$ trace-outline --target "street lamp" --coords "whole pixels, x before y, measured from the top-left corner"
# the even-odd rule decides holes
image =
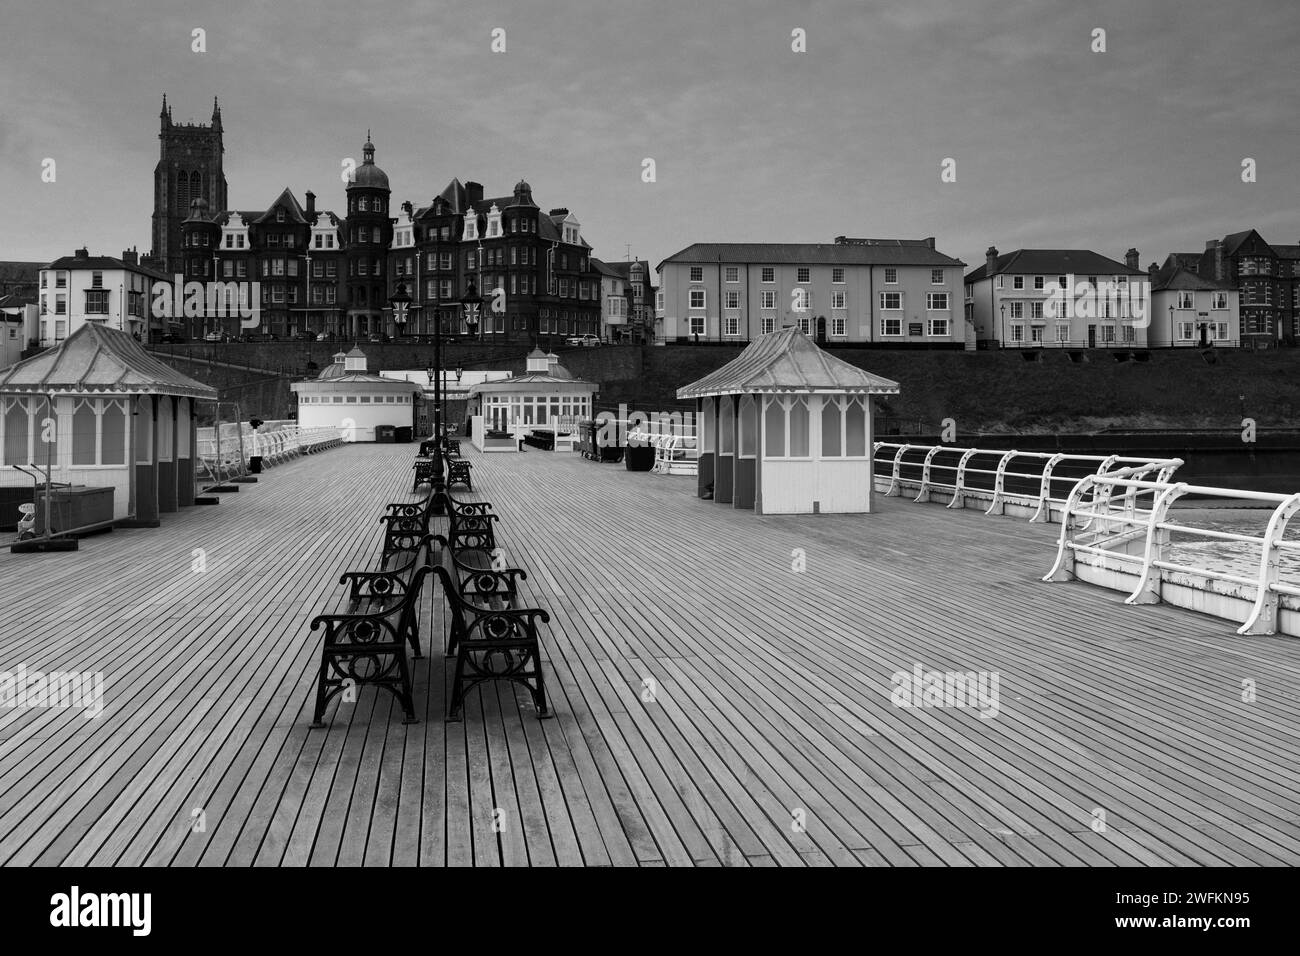
[[[464,370],[462,366],[458,364],[455,370],[455,375],[457,383],[460,384],[461,382]]]
[[[1002,303],[1000,306],[1001,318],[1001,340],[1000,344],[1002,348],[1006,348],[1006,327],[1005,322],[1006,308],[1006,304]]]
[[[1169,344],[1172,349],[1175,345],[1174,334],[1174,314],[1175,308],[1172,302],[1169,307],[1169,315],[1170,319],[1169,326]]]

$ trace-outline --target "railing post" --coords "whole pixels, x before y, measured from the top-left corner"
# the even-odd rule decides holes
[[[1079,505],[1084,491],[1096,480],[1096,476],[1086,476],[1075,485],[1067,499],[1062,515],[1061,530],[1058,541],[1058,553],[1052,569],[1041,579],[1045,582],[1074,580],[1076,557],[1070,541],[1072,518]]]
[[[992,501],[985,514],[990,516],[996,510],[998,514],[1005,514],[1005,504],[1002,499],[1005,487],[1004,483],[1006,467],[1012,459],[1018,455],[1018,451],[1010,450],[1003,455],[997,467]]]
[[[1236,632],[1241,635],[1276,634],[1278,629],[1279,602],[1280,598],[1276,588],[1280,570],[1280,551],[1279,544],[1283,539],[1288,522],[1300,508],[1300,494],[1295,494],[1279,505],[1272,516],[1263,541],[1256,599],[1249,616]]]
[[[903,456],[912,446],[905,444],[898,445],[898,450],[895,455],[892,468],[891,483],[884,496],[901,496],[901,481],[900,477],[901,469],[901,461]]]
[[[1162,596],[1161,590],[1163,578],[1162,570],[1154,566],[1155,562],[1163,559],[1165,547],[1169,540],[1169,532],[1158,527],[1164,522],[1173,503],[1187,491],[1186,482],[1166,487],[1152,505],[1152,511],[1148,522],[1141,576],[1135,589],[1125,600],[1126,604],[1135,605],[1160,603]]]
[[[1059,453],[1052,456],[1045,465],[1042,475],[1040,487],[1040,494],[1037,508],[1034,514],[1030,519],[1030,523],[1039,522],[1051,523],[1051,495],[1052,477],[1054,466],[1066,456]]]
[[[931,463],[936,454],[941,450],[941,446],[932,446],[924,459],[920,489],[914,501],[918,503],[923,502],[928,502],[930,499],[930,491],[929,486],[931,470]]]
[[[964,489],[965,473],[969,460],[976,454],[977,448],[967,448],[958,463],[954,485],[953,497],[947,507],[951,509],[964,509]]]

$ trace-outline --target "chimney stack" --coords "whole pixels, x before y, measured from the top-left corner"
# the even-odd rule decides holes
[[[83,247],[75,250],[75,258],[81,260],[88,259],[89,257],[88,249]]]
[[[1222,240],[1208,240],[1206,244],[1206,252],[1213,252],[1213,278],[1219,281],[1225,281],[1225,274],[1224,251]]]
[[[924,241],[926,245],[929,249],[934,250],[935,248],[936,238],[932,236],[931,237],[927,237]]]
[[[306,215],[308,219],[314,221],[316,213],[315,203],[317,197],[313,191],[308,190],[305,195],[306,201]]]
[[[1134,248],[1130,247],[1125,254],[1125,263],[1128,268],[1135,271],[1139,271],[1139,265],[1140,257],[1138,251]]]
[[[998,255],[998,251],[995,246],[990,246],[986,251],[986,277],[990,277],[994,274],[996,267],[996,262]]]
[[[138,265],[138,254],[137,249],[133,248],[128,250],[123,250],[121,257],[122,261],[127,264],[134,265]]]
[[[467,199],[470,204],[474,204],[482,202],[484,195],[484,189],[482,183],[472,182],[467,182],[465,185]]]

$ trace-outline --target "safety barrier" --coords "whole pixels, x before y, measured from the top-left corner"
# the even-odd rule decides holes
[[[1065,504],[1056,562],[1043,581],[1081,580],[1129,593],[1124,602],[1133,605],[1165,602],[1241,622],[1237,634],[1300,634],[1300,541],[1285,539],[1289,521],[1300,509],[1300,494],[1285,495],[1149,480],[1134,475],[1112,474],[1080,480]],[[1172,505],[1187,495],[1272,507],[1265,531],[1257,535],[1188,525],[1194,512],[1182,510],[1177,521],[1169,520]],[[1244,555],[1258,570],[1251,575],[1233,571],[1230,554],[1207,552],[1198,564],[1195,557],[1173,560],[1180,544],[1173,535],[1243,545]]]
[[[210,427],[197,429],[197,452],[200,469],[218,481],[245,474],[251,457],[260,457],[264,466],[279,464],[305,454],[310,454],[342,444],[342,430],[332,427],[301,428],[290,422],[265,423],[256,431],[246,424],[222,423],[219,442],[216,428]]]
[[[930,445],[877,442],[873,446],[873,471],[876,487],[889,497],[915,491],[915,501],[922,502],[945,498],[950,509],[966,508],[968,500],[988,503],[986,514],[1028,514],[1031,521],[1052,523],[1064,507],[1070,491],[1085,475],[1104,475],[1118,469],[1139,468],[1145,477],[1166,482],[1184,461],[1176,458],[1164,459],[1112,455],[1108,456],[975,448],[946,445]]]
[[[642,441],[646,442],[655,449],[655,462],[651,470],[662,474],[685,475],[698,475],[699,450],[694,436],[675,434],[669,432],[653,433],[636,429],[628,435],[629,440]]]

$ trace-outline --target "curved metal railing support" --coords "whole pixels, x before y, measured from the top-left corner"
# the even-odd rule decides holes
[[[942,450],[942,446],[932,446],[923,461],[921,484],[917,495],[913,500],[918,503],[930,501],[931,464],[936,455]]]
[[[1051,510],[1050,505],[1053,468],[1067,456],[1059,453],[1052,456],[1044,466],[1040,487],[1040,493],[1037,508],[1034,514],[1030,519],[1031,523],[1040,521],[1050,523],[1051,519]]]
[[[1016,450],[1010,450],[1005,453],[1000,460],[996,470],[995,484],[993,492],[993,499],[985,514],[990,515],[996,512],[1000,514],[1005,514],[1005,504],[1003,497],[1005,490],[1005,479],[1007,464],[1019,454]]]
[[[955,484],[952,501],[946,506],[951,509],[962,509],[965,505],[965,485],[966,469],[971,458],[979,451],[975,448],[967,448],[957,464]]]
[[[1052,569],[1042,578],[1043,582],[1072,580],[1074,576],[1075,554],[1070,540],[1073,514],[1077,511],[1083,495],[1086,491],[1090,490],[1097,479],[1097,475],[1089,475],[1077,482],[1067,499],[1065,509],[1062,515],[1061,530],[1058,540],[1058,553]]]
[[[1246,620],[1236,632],[1241,635],[1276,634],[1278,625],[1279,597],[1278,587],[1280,566],[1280,546],[1290,519],[1300,510],[1300,494],[1294,494],[1281,503],[1273,512],[1263,540],[1256,600]]]
[[[1169,539],[1169,532],[1160,527],[1166,520],[1169,511],[1174,502],[1188,491],[1188,486],[1185,482],[1169,486],[1157,495],[1147,525],[1142,568],[1139,581],[1133,592],[1125,599],[1125,603],[1132,605],[1161,603],[1162,572],[1156,563],[1163,559],[1164,549]]]

